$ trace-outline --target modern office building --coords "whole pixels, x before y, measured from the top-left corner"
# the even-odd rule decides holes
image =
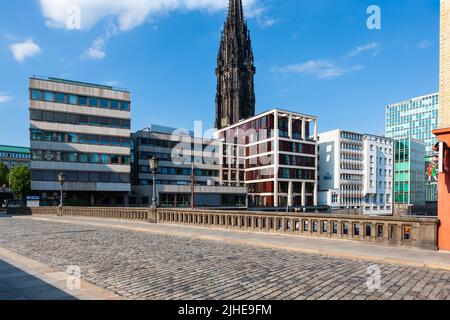
[[[416,207],[421,208],[425,205],[426,201],[425,188],[425,177],[423,173],[423,160],[426,150],[426,145],[422,142],[421,142],[411,138],[407,139],[400,139],[395,141],[395,146],[394,151],[395,155],[394,159],[395,161],[394,174],[395,178],[394,191],[395,205],[397,209],[404,213],[412,213]]]
[[[384,137],[341,130],[340,129],[319,134],[319,204],[329,206],[334,210],[351,209],[357,209],[364,214],[386,215],[393,214],[393,208],[393,141]]]
[[[247,186],[249,194],[249,207],[299,207],[303,208],[317,206],[317,117],[278,109],[274,109],[258,115],[216,132],[217,137],[222,141],[221,147],[222,161],[220,177],[223,184],[233,186]]]
[[[138,206],[148,206],[152,200],[153,192],[153,181],[149,161],[154,156],[158,161],[158,166],[156,178],[158,204],[163,207],[189,207],[191,203],[192,186],[194,181],[194,207],[246,207],[247,188],[243,187],[237,187],[222,186],[219,175],[220,171],[218,152],[220,148],[220,141],[199,137],[195,137],[193,133],[188,131],[155,125],[151,125],[150,127],[137,132],[132,135],[132,143],[133,153],[132,170],[133,192],[130,198],[130,204]],[[194,169],[194,175],[192,175],[192,165]]]
[[[60,184],[58,178],[59,173],[64,173],[66,180],[64,187],[67,202],[73,201],[79,204],[102,206],[123,206],[128,204],[128,195],[131,189],[130,178],[130,95],[128,91],[107,86],[86,83],[53,78],[31,77],[30,82],[30,97],[31,183],[32,191],[41,196],[42,205],[52,205],[58,203]]]
[[[413,98],[409,100],[386,106],[386,137],[393,139],[407,139],[411,138],[424,143],[426,148],[423,166],[423,171],[426,177],[426,198],[427,202],[437,202],[437,154],[432,150],[437,142],[437,137],[431,132],[438,127],[439,93],[435,93],[429,95]]]
[[[10,169],[20,166],[24,166],[29,167],[30,163],[30,149],[25,147],[9,146],[0,146],[0,162],[2,162]]]

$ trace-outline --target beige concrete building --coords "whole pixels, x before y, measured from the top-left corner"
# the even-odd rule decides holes
[[[52,78],[31,77],[30,82],[30,122],[32,191],[41,196],[42,205],[54,205],[58,203],[60,186],[57,174],[64,173],[66,177],[64,191],[67,195],[67,201],[75,201],[79,204],[103,206],[120,206],[128,204],[128,194],[131,190],[130,179],[130,93],[125,90],[112,87]]]
[[[441,45],[440,62],[440,98],[439,121],[439,129],[450,128],[450,0],[441,0],[441,25],[440,41]]]

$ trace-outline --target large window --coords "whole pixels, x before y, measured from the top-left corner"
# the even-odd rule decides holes
[[[56,151],[52,151],[32,150],[31,155],[32,159],[36,161],[60,161],[69,162],[92,163],[115,164],[129,165],[130,161],[130,157],[123,155],[111,155],[107,154],[87,153],[65,152]]]
[[[44,92],[44,101],[50,102],[54,102],[54,94],[51,92]]]
[[[67,180],[71,182],[93,182],[116,183],[130,183],[130,174],[123,174],[99,172],[87,172],[67,171],[66,176]],[[32,181],[41,181],[58,182],[58,171],[32,170],[31,173],[31,177]]]
[[[58,92],[44,91],[33,89],[31,91],[31,100],[53,102],[64,104],[87,106],[92,107],[109,108],[115,110],[130,111],[130,103],[127,101],[122,101],[105,99],[101,99],[97,97],[78,96],[71,94],[66,94]]]
[[[60,123],[65,123],[77,125],[79,124],[93,126],[111,127],[114,128],[130,129],[130,119],[122,119],[102,117],[82,115],[68,113],[64,113],[49,111],[34,110],[30,110],[30,120],[53,122]]]

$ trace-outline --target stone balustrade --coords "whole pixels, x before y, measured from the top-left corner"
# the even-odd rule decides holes
[[[414,247],[426,249],[437,250],[437,232],[438,220],[431,218],[397,217],[350,215],[306,214],[289,214],[237,211],[207,211],[175,209],[158,209],[158,223],[189,225],[202,227],[272,233],[356,241],[368,243]]]

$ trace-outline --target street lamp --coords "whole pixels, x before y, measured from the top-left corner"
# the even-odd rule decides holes
[[[66,181],[66,177],[65,173],[62,172],[58,174],[58,178],[60,185],[60,207],[63,207],[63,186]]]
[[[156,184],[156,175],[158,168],[158,161],[154,155],[153,157],[149,159],[149,164],[153,179],[153,188],[152,203],[151,208],[156,209],[157,207],[157,198],[156,191],[157,193]]]

